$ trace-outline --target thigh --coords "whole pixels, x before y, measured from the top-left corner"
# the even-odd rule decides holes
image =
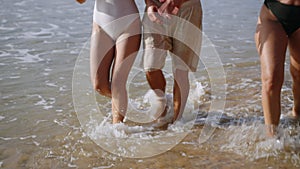
[[[105,80],[109,78],[109,74],[114,57],[114,41],[102,30],[100,26],[99,26],[95,23],[93,23],[93,29],[91,38],[90,57],[90,63],[91,75],[92,79],[94,79],[96,75],[97,76],[103,80]]]
[[[116,43],[116,47],[115,62],[113,75],[113,77],[116,73],[121,74],[122,77],[127,78],[129,72],[135,60],[138,50],[139,52],[141,37],[140,32],[138,33],[135,31],[139,31],[140,27],[140,22],[138,21],[134,23],[128,28],[128,31],[125,31],[118,39]],[[133,34],[129,33],[131,32],[136,32]]]
[[[281,25],[268,9],[263,5],[260,15],[258,19],[257,27],[255,36],[256,44],[257,49],[260,56],[261,61],[262,77],[272,77],[276,76],[281,79],[283,79],[284,71],[284,65],[287,46],[288,42],[288,38],[286,34]]]

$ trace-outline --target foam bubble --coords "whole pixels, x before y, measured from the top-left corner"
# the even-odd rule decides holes
[[[233,152],[241,155],[246,157],[251,160],[274,158],[275,159],[282,160],[282,158],[291,160],[295,165],[300,165],[300,161],[299,157],[300,153],[300,129],[299,125],[286,127],[280,126],[278,129],[278,136],[273,138],[268,138],[266,132],[265,125],[261,123],[255,122],[251,125],[247,125],[243,124],[240,126],[230,126],[225,130],[217,137],[227,138],[225,142],[222,142],[221,150]],[[294,158],[298,155],[298,159]]]
[[[0,121],[6,118],[4,117],[6,116],[1,116],[0,114]]]

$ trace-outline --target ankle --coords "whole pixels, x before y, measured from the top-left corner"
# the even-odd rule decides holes
[[[114,112],[113,115],[113,124],[122,123],[123,123],[124,116],[123,116],[117,112]]]
[[[123,123],[123,118],[117,118],[113,117],[113,124],[122,123]]]
[[[277,125],[276,125],[270,124],[272,125],[266,125],[266,133],[267,137],[273,138],[274,137],[277,135],[278,131]]]
[[[298,118],[300,118],[300,110],[295,108],[295,106],[292,111],[292,113],[293,117]]]

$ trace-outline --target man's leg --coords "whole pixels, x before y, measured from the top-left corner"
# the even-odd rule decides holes
[[[150,87],[155,93],[158,99],[159,98],[165,98],[165,95],[166,81],[164,76],[162,70],[156,69],[158,70],[154,70],[148,71],[146,72],[146,76],[148,83]],[[165,107],[161,107],[165,110],[157,110],[162,112],[155,112],[153,113],[158,114],[158,117],[164,117],[166,114],[166,110],[165,112],[166,106],[165,108],[166,103],[164,102],[160,104]],[[159,99],[161,100],[159,101],[167,101],[165,100]]]
[[[174,84],[173,95],[174,109],[174,113],[173,122],[181,118],[184,111],[189,93],[189,84],[188,71],[184,70],[176,69],[174,73]]]

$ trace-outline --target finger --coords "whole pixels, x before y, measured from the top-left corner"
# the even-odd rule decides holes
[[[150,12],[152,13],[148,13],[148,17],[150,20],[151,21],[155,23],[161,24],[163,22],[157,17],[157,13],[155,12]]]
[[[154,21],[154,22],[158,24],[162,24],[162,20],[157,17],[156,17]]]
[[[167,13],[168,7],[169,9],[169,4],[171,4],[167,1],[163,3],[158,9],[158,12],[161,16],[163,13]]]
[[[151,20],[149,21],[155,22],[157,18],[153,12],[149,13],[148,14],[148,18]]]
[[[176,15],[178,13],[179,9],[178,7],[174,7],[174,8],[171,13],[171,14]]]
[[[159,19],[158,18],[155,22],[155,23],[160,24],[162,24],[162,21]]]

